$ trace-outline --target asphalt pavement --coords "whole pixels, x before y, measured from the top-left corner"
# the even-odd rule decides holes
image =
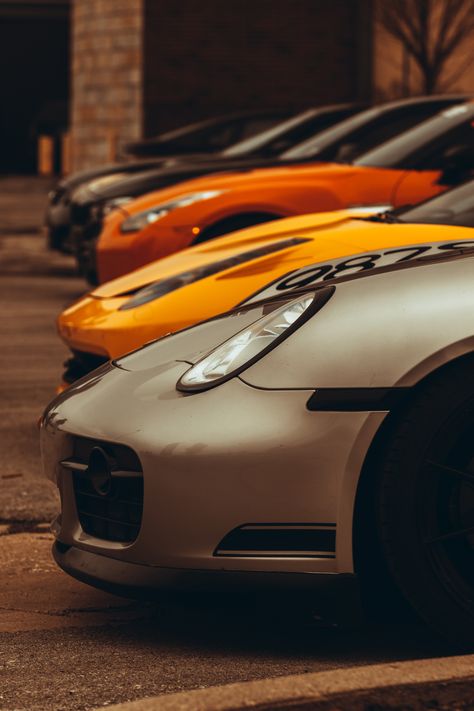
[[[169,601],[148,603],[130,601],[103,593],[73,580],[58,570],[51,558],[49,524],[59,506],[55,487],[41,477],[37,422],[45,405],[53,396],[67,352],[56,335],[54,320],[59,311],[85,291],[85,285],[75,274],[72,258],[48,252],[40,226],[48,181],[25,179],[0,179],[0,407],[0,441],[0,709],[40,711],[89,709],[149,696],[246,681],[329,670],[342,670],[360,665],[442,656],[443,650],[422,627],[389,625],[350,631],[317,627],[310,618],[297,618],[285,607],[271,611],[240,605],[202,608],[191,601],[175,604]]]

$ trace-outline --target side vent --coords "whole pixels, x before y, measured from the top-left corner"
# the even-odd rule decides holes
[[[336,532],[336,525],[332,523],[328,524],[285,524],[273,523],[271,524],[248,524],[234,529],[225,536],[217,547],[214,556],[239,557],[331,558],[335,558]]]

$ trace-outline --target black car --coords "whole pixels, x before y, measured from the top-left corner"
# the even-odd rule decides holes
[[[227,147],[266,130],[274,124],[288,117],[292,112],[282,110],[278,111],[261,110],[259,111],[243,111],[221,117],[209,119],[188,125],[150,138],[128,143],[124,148],[125,153],[133,156],[145,158],[197,153],[213,153],[222,151]]]
[[[100,232],[104,212],[119,206],[130,199],[155,189],[208,173],[230,170],[247,169],[271,165],[285,151],[362,110],[363,106],[354,104],[340,104],[307,110],[257,135],[240,142],[217,154],[202,154],[175,156],[155,167],[130,178],[138,178],[130,184],[129,193],[123,195],[124,176],[118,174],[104,176],[80,185],[73,195],[70,208],[71,242],[78,261],[79,271],[93,284],[95,280],[94,268],[91,262],[93,242]]]
[[[197,160],[176,161],[109,184],[98,182],[84,185],[74,193],[71,211],[72,228],[72,238],[80,271],[90,283],[95,283],[95,243],[101,231],[104,214],[126,202],[145,193],[210,173],[226,171],[243,171],[257,168],[320,161],[338,161],[349,162],[378,145],[429,118],[441,110],[465,100],[465,96],[438,96],[413,98],[389,103],[364,111],[336,123],[334,114],[335,106],[322,109],[303,125],[306,135],[311,127],[310,138],[303,139],[302,125],[287,126],[296,120],[285,121],[286,133],[278,135],[278,126],[265,133],[272,134],[272,140],[260,145],[258,152],[249,153],[249,144],[257,143],[261,136],[245,142],[246,148],[240,155],[236,147],[228,149],[217,157]],[[318,116],[326,119],[329,111],[336,125],[324,130],[317,130],[315,122]],[[288,150],[290,138],[294,146]],[[339,109],[348,111],[347,105]]]
[[[133,153],[141,160],[109,164],[75,173],[59,182],[49,195],[49,202],[45,218],[49,248],[70,253],[69,233],[70,211],[70,196],[72,191],[83,183],[105,176],[123,177],[146,169],[160,166],[170,156],[201,153],[212,154],[260,133],[289,116],[292,112],[279,110],[259,110],[238,112],[192,124],[128,146],[129,152]]]

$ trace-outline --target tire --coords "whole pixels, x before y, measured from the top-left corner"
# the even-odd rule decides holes
[[[209,240],[238,230],[272,221],[280,218],[280,216],[267,213],[246,213],[226,218],[202,231],[193,242],[193,245],[203,243]]]
[[[78,272],[91,286],[97,286],[99,282],[96,264],[96,246],[97,240],[82,241],[79,245],[76,245],[75,255]]]
[[[474,645],[474,358],[468,357],[441,370],[426,382],[397,422],[375,480],[375,507],[376,525],[382,552],[392,578],[409,604],[426,623],[458,649],[472,649]]]

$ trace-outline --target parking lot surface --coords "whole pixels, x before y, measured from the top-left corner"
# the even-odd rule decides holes
[[[59,507],[55,488],[40,476],[37,421],[59,381],[66,350],[57,337],[54,322],[57,313],[86,289],[75,274],[72,259],[46,251],[44,236],[38,231],[47,188],[46,181],[0,180],[0,311],[0,393],[3,413],[0,422],[0,563],[2,574],[0,589],[0,709],[59,710],[87,709],[131,699],[230,682],[333,669],[385,661],[435,657],[443,650],[421,627],[383,627],[353,631],[316,628],[309,619],[296,621],[286,609],[273,610],[271,615],[250,607],[203,608],[188,604],[130,602],[95,590],[71,579],[57,569],[50,556],[51,536],[47,525]]]

